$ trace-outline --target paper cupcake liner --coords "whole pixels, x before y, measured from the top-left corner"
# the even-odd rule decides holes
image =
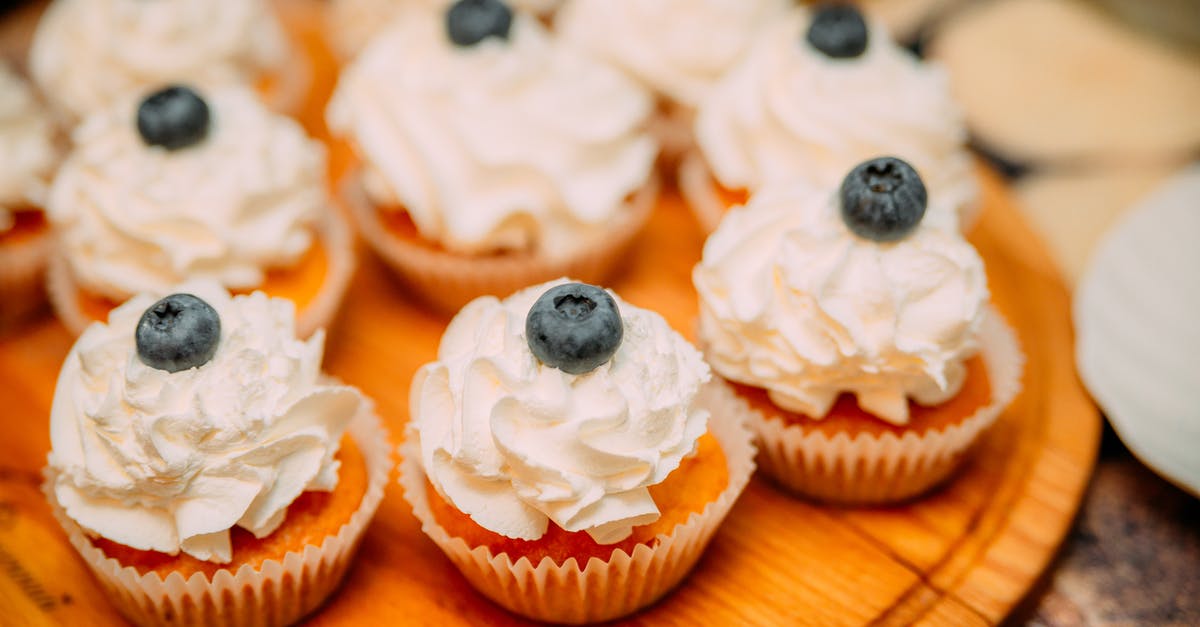
[[[202,573],[195,573],[185,580],[179,573],[173,573],[162,579],[157,573],[139,574],[135,568],[124,566],[95,547],[83,530],[64,512],[56,499],[53,487],[57,472],[48,466],[44,471],[43,490],[57,519],[116,609],[128,620],[138,625],[284,625],[294,623],[318,607],[340,584],[355,553],[362,535],[381,501],[393,465],[387,433],[371,407],[367,407],[350,423],[349,432],[362,451],[368,470],[368,485],[359,508],[335,535],[327,536],[320,546],[307,545],[302,550],[287,553],[282,561],[266,560],[257,570],[246,564],[235,571],[222,569],[210,579]]]
[[[715,230],[729,208],[714,189],[714,180],[704,159],[697,149],[681,157],[677,173],[677,184],[681,194],[705,234]]]
[[[299,3],[274,3],[277,16],[285,35],[289,51],[280,67],[270,72],[272,84],[258,90],[264,102],[274,111],[294,117],[302,114],[313,90],[316,80],[314,67],[320,54],[305,37],[306,22],[319,18],[309,14],[313,11]]]
[[[337,207],[329,207],[326,211],[325,218],[318,231],[318,239],[324,247],[328,258],[327,272],[323,284],[317,293],[303,309],[297,312],[296,332],[298,337],[307,338],[319,328],[330,326],[337,315],[355,271],[356,259],[354,248],[353,232],[346,217]]]
[[[552,260],[530,255],[473,256],[453,253],[429,247],[420,242],[396,236],[380,219],[377,207],[366,197],[358,172],[352,172],[342,180],[340,191],[361,236],[390,267],[412,293],[442,312],[456,312],[473,299],[483,295],[506,296],[522,288],[565,276],[589,283],[602,283],[611,276],[648,219],[658,198],[659,184],[655,176],[629,201],[626,216],[607,225],[608,233],[566,259]]]
[[[48,231],[23,241],[0,245],[0,330],[6,329],[25,319],[42,308],[46,302],[45,277],[46,266],[52,246],[52,240]]]
[[[308,338],[317,328],[329,326],[335,317],[354,273],[356,259],[354,254],[352,233],[345,217],[335,208],[330,207],[317,231],[317,239],[324,248],[328,259],[328,265],[324,282],[317,293],[303,309],[297,309],[296,331],[297,337]],[[46,277],[46,290],[51,304],[58,318],[72,335],[79,335],[94,321],[82,308],[78,299],[79,290],[84,289],[76,281],[62,252],[57,250],[50,253]]]
[[[919,495],[945,480],[961,462],[968,449],[998,417],[1019,393],[1024,359],[1014,333],[996,312],[989,309],[981,326],[981,344],[992,392],[992,402],[959,423],[923,433],[909,432],[900,437],[889,432],[879,436],[861,433],[852,438],[843,432],[832,436],[767,417],[752,407],[727,384],[719,386],[714,410],[742,416],[757,434],[759,445],[758,463],[764,474],[792,492],[815,499],[846,504],[869,504],[902,501]]]
[[[479,592],[510,611],[540,621],[575,624],[606,621],[625,616],[653,604],[681,581],[692,568],[747,483],[755,467],[753,437],[738,415],[720,413],[714,408],[708,428],[721,444],[729,470],[729,483],[725,490],[700,513],[694,513],[669,534],[659,534],[657,547],[639,543],[631,555],[617,548],[606,562],[593,556],[582,569],[573,557],[559,566],[548,556],[535,565],[526,556],[514,561],[505,553],[495,555],[485,546],[471,548],[462,538],[453,537],[437,522],[428,504],[425,475],[422,468],[416,432],[410,427],[401,448],[400,485],[423,529]],[[712,385],[705,387],[702,402],[707,402]]]

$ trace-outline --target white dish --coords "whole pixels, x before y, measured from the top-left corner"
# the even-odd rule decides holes
[[[1123,441],[1139,459],[1163,476],[1200,497],[1200,164],[1188,167],[1135,206],[1099,243],[1075,294],[1074,315],[1077,334],[1076,357],[1080,376]]]

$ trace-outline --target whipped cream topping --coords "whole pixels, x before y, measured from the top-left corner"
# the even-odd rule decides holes
[[[719,183],[726,188],[755,190],[769,183],[806,179],[821,189],[837,187],[846,173],[861,161],[880,156],[897,156],[909,162],[921,175],[932,195],[949,199],[948,205],[958,212],[973,202],[977,193],[969,155],[965,148],[966,132],[961,111],[951,97],[948,74],[938,65],[923,62],[893,42],[881,24],[869,21],[869,45],[860,58],[831,59],[811,46],[805,39],[811,13],[797,9],[765,30],[742,62],[714,87],[698,109],[695,125],[696,141]]]
[[[963,361],[977,351],[977,337],[988,295],[982,259],[959,234],[953,210],[935,195],[919,227],[901,241],[881,244],[854,236],[841,220],[838,195],[804,184],[770,186],[754,195],[748,205],[732,209],[709,238],[692,276],[700,298],[700,338],[710,365],[724,378],[767,390],[772,401],[781,408],[823,419],[841,392],[855,393],[861,408],[890,423],[900,425],[908,423],[908,398],[926,406],[941,403],[958,393],[965,375]]]
[[[629,211],[625,199],[647,183],[658,147],[644,128],[653,104],[646,91],[617,71],[553,41],[534,17],[516,13],[507,41],[491,37],[472,47],[457,47],[447,39],[442,12],[420,11],[393,23],[344,72],[326,113],[331,130],[352,140],[365,163],[364,188],[374,204],[406,210],[422,236],[455,252],[471,254],[511,250],[534,252],[552,258],[569,257],[583,244],[605,236],[605,225]]]
[[[663,481],[694,448],[707,426],[708,412],[695,402],[698,391],[711,375],[698,352],[658,315],[616,299],[624,324],[624,340],[610,361],[587,373],[575,376],[541,364],[529,349],[524,331],[528,310],[542,293],[565,279],[525,289],[502,301],[489,296],[471,302],[452,320],[441,341],[437,360],[418,371],[411,389],[411,415],[420,438],[422,461],[428,478],[441,495],[483,527],[506,537],[534,540],[546,533],[549,520],[570,532],[585,531],[600,544],[615,543],[631,535],[633,526],[654,522],[661,515],[647,488]]]
[[[788,2],[779,0],[573,0],[563,7],[556,17],[555,28],[565,41],[620,67],[675,102],[690,107],[696,106],[708,91],[743,55],[755,39],[760,28],[778,18]]]
[[[72,117],[81,117],[131,93],[144,91],[171,82],[205,83],[230,82],[249,83],[265,73],[275,71],[289,61],[289,43],[268,0],[55,0],[47,9],[35,33],[30,60],[33,77],[54,104]]]
[[[275,531],[285,519],[288,505],[305,490],[331,491],[337,485],[339,464],[334,458],[348,423],[366,404],[355,388],[323,383],[320,372],[324,335],[320,329],[307,342],[295,339],[293,303],[260,293],[232,298],[215,283],[198,281],[174,287],[172,292],[192,293],[209,303],[221,317],[221,339],[213,359],[199,367],[172,373],[142,364],[135,346],[135,328],[143,312],[164,294],[141,294],[112,311],[107,322],[90,325],[69,352],[58,379],[50,420],[52,448],[48,463],[58,471],[54,492],[67,514],[89,532],[133,548],[175,554],[181,551],[198,559],[227,564],[231,560],[230,529],[237,525],[261,538]]]
[[[336,51],[345,59],[352,58],[377,34],[385,29],[395,19],[409,9],[446,11],[454,0],[333,0],[330,6],[329,21],[331,28],[330,36]],[[564,0],[505,0],[508,5],[515,10],[528,12],[538,15],[547,15],[556,9]]]
[[[201,93],[209,105],[211,118],[208,136],[196,145],[173,151],[146,145],[136,129],[137,101],[127,99],[90,116],[74,131],[75,148],[53,181],[47,204],[48,215],[59,231],[60,246],[78,283],[90,290],[119,302],[143,290],[161,291],[189,277],[211,278],[231,289],[248,289],[262,285],[267,269],[292,265],[312,246],[314,226],[327,206],[324,147],[307,136],[298,123],[268,110],[248,88],[226,87]]]
[[[0,59],[0,165],[0,217],[0,234],[12,227],[12,210],[42,205],[48,180],[57,159],[53,125],[27,84]]]

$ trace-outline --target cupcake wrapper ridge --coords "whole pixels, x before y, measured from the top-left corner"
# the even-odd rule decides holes
[[[15,324],[37,311],[46,303],[45,274],[46,266],[52,246],[52,237],[46,232],[27,240],[0,247],[0,331]]]
[[[863,433],[854,437],[841,433],[831,436],[774,418],[768,418],[737,395],[729,385],[722,382],[717,391],[715,410],[742,416],[756,433],[759,445],[758,463],[764,474],[792,492],[815,499],[844,504],[872,504],[898,502],[920,495],[946,479],[960,464],[969,448],[997,419],[1018,394],[1024,359],[1014,333],[998,314],[989,306],[981,328],[980,339],[992,392],[991,402],[959,423],[922,433],[909,432],[900,437],[889,432],[879,436]]]
[[[234,571],[222,568],[211,580],[202,573],[195,573],[186,579],[175,572],[163,579],[156,573],[139,574],[135,568],[124,566],[95,547],[84,531],[62,510],[53,493],[57,472],[48,466],[44,471],[43,490],[57,519],[116,609],[128,620],[139,625],[177,624],[184,625],[284,625],[294,623],[321,605],[341,582],[356,551],[360,540],[382,499],[393,463],[387,432],[368,403],[351,422],[348,431],[363,453],[368,472],[368,485],[359,508],[335,535],[327,536],[320,546],[309,545],[286,554],[282,561],[268,559],[257,569],[246,564]]]
[[[755,467],[753,436],[737,415],[722,414],[714,407],[708,428],[721,445],[730,474],[727,488],[700,513],[694,513],[669,534],[659,534],[657,546],[638,544],[631,555],[617,548],[606,562],[593,556],[582,568],[573,557],[558,565],[548,556],[535,565],[526,556],[513,561],[508,554],[493,555],[487,546],[471,547],[461,538],[453,537],[437,522],[428,504],[425,475],[420,464],[419,441],[411,426],[401,447],[400,484],[423,529],[479,592],[510,611],[540,621],[575,624],[607,621],[631,614],[656,602],[686,577],[747,483]],[[703,388],[701,402],[708,405],[712,384]]]
[[[381,222],[378,209],[365,195],[358,172],[352,172],[344,178],[340,186],[340,196],[346,204],[361,236],[392,269],[409,291],[440,311],[455,312],[475,298],[484,295],[506,296],[522,288],[565,276],[591,283],[603,283],[613,272],[648,219],[657,201],[660,183],[654,175],[629,202],[626,216],[607,225],[608,235],[581,249],[569,259],[551,260],[532,255],[471,256],[447,252],[396,236]]]
[[[681,157],[677,172],[677,186],[685,202],[700,225],[705,234],[713,232],[720,223],[725,213],[729,209],[714,189],[714,183],[709,168],[698,150],[693,150]]]

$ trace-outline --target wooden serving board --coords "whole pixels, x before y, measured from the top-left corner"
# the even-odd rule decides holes
[[[885,624],[982,625],[1002,621],[1045,569],[1070,526],[1093,467],[1100,429],[1099,415],[1075,376],[1068,296],[1045,250],[1023,221],[998,176],[981,169],[986,211],[969,237],[985,260],[995,304],[1017,331],[1027,357],[1023,392],[983,440],[965,468],[945,488],[906,506],[842,509],[793,498],[756,476],[690,577],[670,597],[628,620],[630,624]],[[39,489],[49,441],[48,416],[57,370],[73,339],[48,316],[0,339],[0,519],[0,623],[105,625],[121,622],[53,519]],[[476,593],[420,529],[393,481],[343,588],[311,619],[313,624],[517,624],[522,622]],[[447,317],[424,310],[398,287],[375,256],[360,250],[361,266],[337,322],[329,333],[326,369],[373,397],[395,440],[407,419],[407,386],[417,367],[433,358]],[[703,236],[675,192],[669,191],[612,287],[631,303],[661,312],[674,327],[690,337],[697,306],[689,275],[700,254]],[[304,37],[316,37],[311,14],[299,26]],[[312,104],[308,122],[319,133],[319,103]],[[322,56],[318,67],[329,82],[330,60]]]

